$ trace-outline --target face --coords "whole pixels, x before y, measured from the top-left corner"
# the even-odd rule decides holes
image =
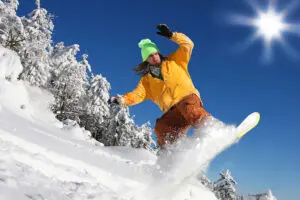
[[[161,61],[160,56],[158,52],[154,52],[156,53],[153,53],[148,57],[146,61],[151,64],[153,65],[157,65],[161,63]]]

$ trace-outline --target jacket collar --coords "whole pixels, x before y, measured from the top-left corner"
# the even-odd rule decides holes
[[[143,70],[144,69],[142,73],[142,77],[143,76],[147,74],[150,73],[150,69],[151,67],[155,67],[156,66],[152,66],[146,61],[145,61],[141,63],[137,66],[143,66]],[[159,53],[161,60],[161,62],[158,66],[160,65],[161,67],[163,63],[164,62],[166,61],[168,57],[164,56],[160,54]]]

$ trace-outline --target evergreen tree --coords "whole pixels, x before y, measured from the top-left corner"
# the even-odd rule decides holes
[[[272,190],[267,190],[267,192],[259,194],[249,195],[248,196],[243,199],[245,200],[276,200],[276,197],[274,196],[273,195],[271,191]]]
[[[108,146],[130,146],[136,148],[145,147],[143,148],[148,148],[154,143],[151,136],[152,135],[152,131],[148,123],[144,124],[141,126],[137,126],[132,118],[130,118],[129,109],[128,107],[122,108],[118,106],[113,106],[111,109],[111,116],[108,125],[107,129],[102,134],[101,140],[99,141]]]
[[[210,190],[213,191],[214,189],[214,184],[204,173],[200,173],[198,177],[197,177],[200,182],[206,187]]]
[[[40,9],[40,0],[36,0],[36,4],[38,9]]]
[[[21,45],[21,43],[24,39],[23,34],[23,25],[20,18],[16,15],[16,10],[19,4],[20,3],[16,0],[10,0],[2,1],[0,0],[0,44],[5,47],[13,50],[17,52]]]
[[[4,0],[4,4],[5,2],[11,9],[13,11],[16,11],[19,5],[19,1],[17,0]],[[13,13],[16,14],[15,12]]]
[[[221,173],[220,174],[220,179],[216,181],[216,185],[214,189],[216,195],[219,199],[224,200],[236,200],[238,197],[237,192],[235,186],[237,184],[236,182],[231,175],[230,171],[228,169]]]
[[[22,18],[22,22],[24,26],[24,32],[25,40],[22,44],[22,48],[19,52],[24,69],[20,77],[20,78],[29,82],[34,86],[38,86],[45,87],[50,77],[50,69],[48,55],[49,48],[51,44],[52,33],[54,26],[52,20],[52,16],[48,14],[47,10],[38,7],[30,13],[28,19],[24,17]]]
[[[110,83],[101,75],[95,75],[97,76],[92,75],[91,84],[91,85],[87,92],[87,98],[86,102],[87,102],[85,111],[86,111],[84,115],[80,117],[81,125],[91,132],[93,137],[97,139],[101,137],[101,133],[102,133],[106,130],[107,124],[108,123],[106,123],[109,118],[110,114],[110,109],[108,103],[107,104],[109,97]]]
[[[110,112],[108,103],[107,103],[109,99],[109,91],[111,88],[110,83],[101,75],[95,75],[97,76],[92,75],[91,84],[91,85],[88,91],[88,95],[89,101],[87,105],[87,109],[88,113],[94,116],[97,115],[98,123],[101,123],[109,116]]]
[[[274,196],[273,195],[271,191],[272,190],[267,190],[265,197],[262,199],[259,200],[276,200],[276,197]]]
[[[52,109],[56,115],[59,120],[63,120],[70,119],[75,121],[80,124],[80,120],[79,116],[82,115],[84,108],[86,97],[86,93],[89,83],[87,69],[91,69],[90,68],[86,60],[87,56],[83,54],[83,61],[77,61],[76,56],[79,51],[79,45],[74,45],[65,47],[62,42],[55,45],[50,51],[51,77],[49,85],[50,85],[49,90],[53,93],[55,98],[55,102],[52,106]]]

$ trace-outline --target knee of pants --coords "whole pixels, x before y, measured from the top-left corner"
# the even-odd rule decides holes
[[[209,116],[209,114],[201,107],[196,107],[198,108],[194,108],[190,110],[189,111],[187,114],[187,120],[190,124],[194,124],[197,120],[200,120],[205,117]]]
[[[164,145],[167,142],[171,142],[172,140],[172,139],[174,136],[175,139],[176,135],[178,135],[176,130],[175,127],[170,127],[169,125],[159,121],[158,119],[155,126],[155,132],[158,139],[157,141],[160,146]]]
[[[164,121],[157,120],[155,127],[155,130],[156,134],[161,134],[169,132],[176,132],[178,129],[178,127],[174,125],[173,126],[163,122]]]

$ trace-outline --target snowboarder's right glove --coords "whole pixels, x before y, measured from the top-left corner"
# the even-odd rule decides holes
[[[112,97],[108,100],[108,104],[109,104],[112,105],[110,104],[122,105],[123,104],[122,97]]]
[[[159,24],[158,26],[157,24],[157,29],[161,32],[157,32],[157,34],[168,38],[170,39],[171,38],[173,34],[169,28],[166,24]]]

